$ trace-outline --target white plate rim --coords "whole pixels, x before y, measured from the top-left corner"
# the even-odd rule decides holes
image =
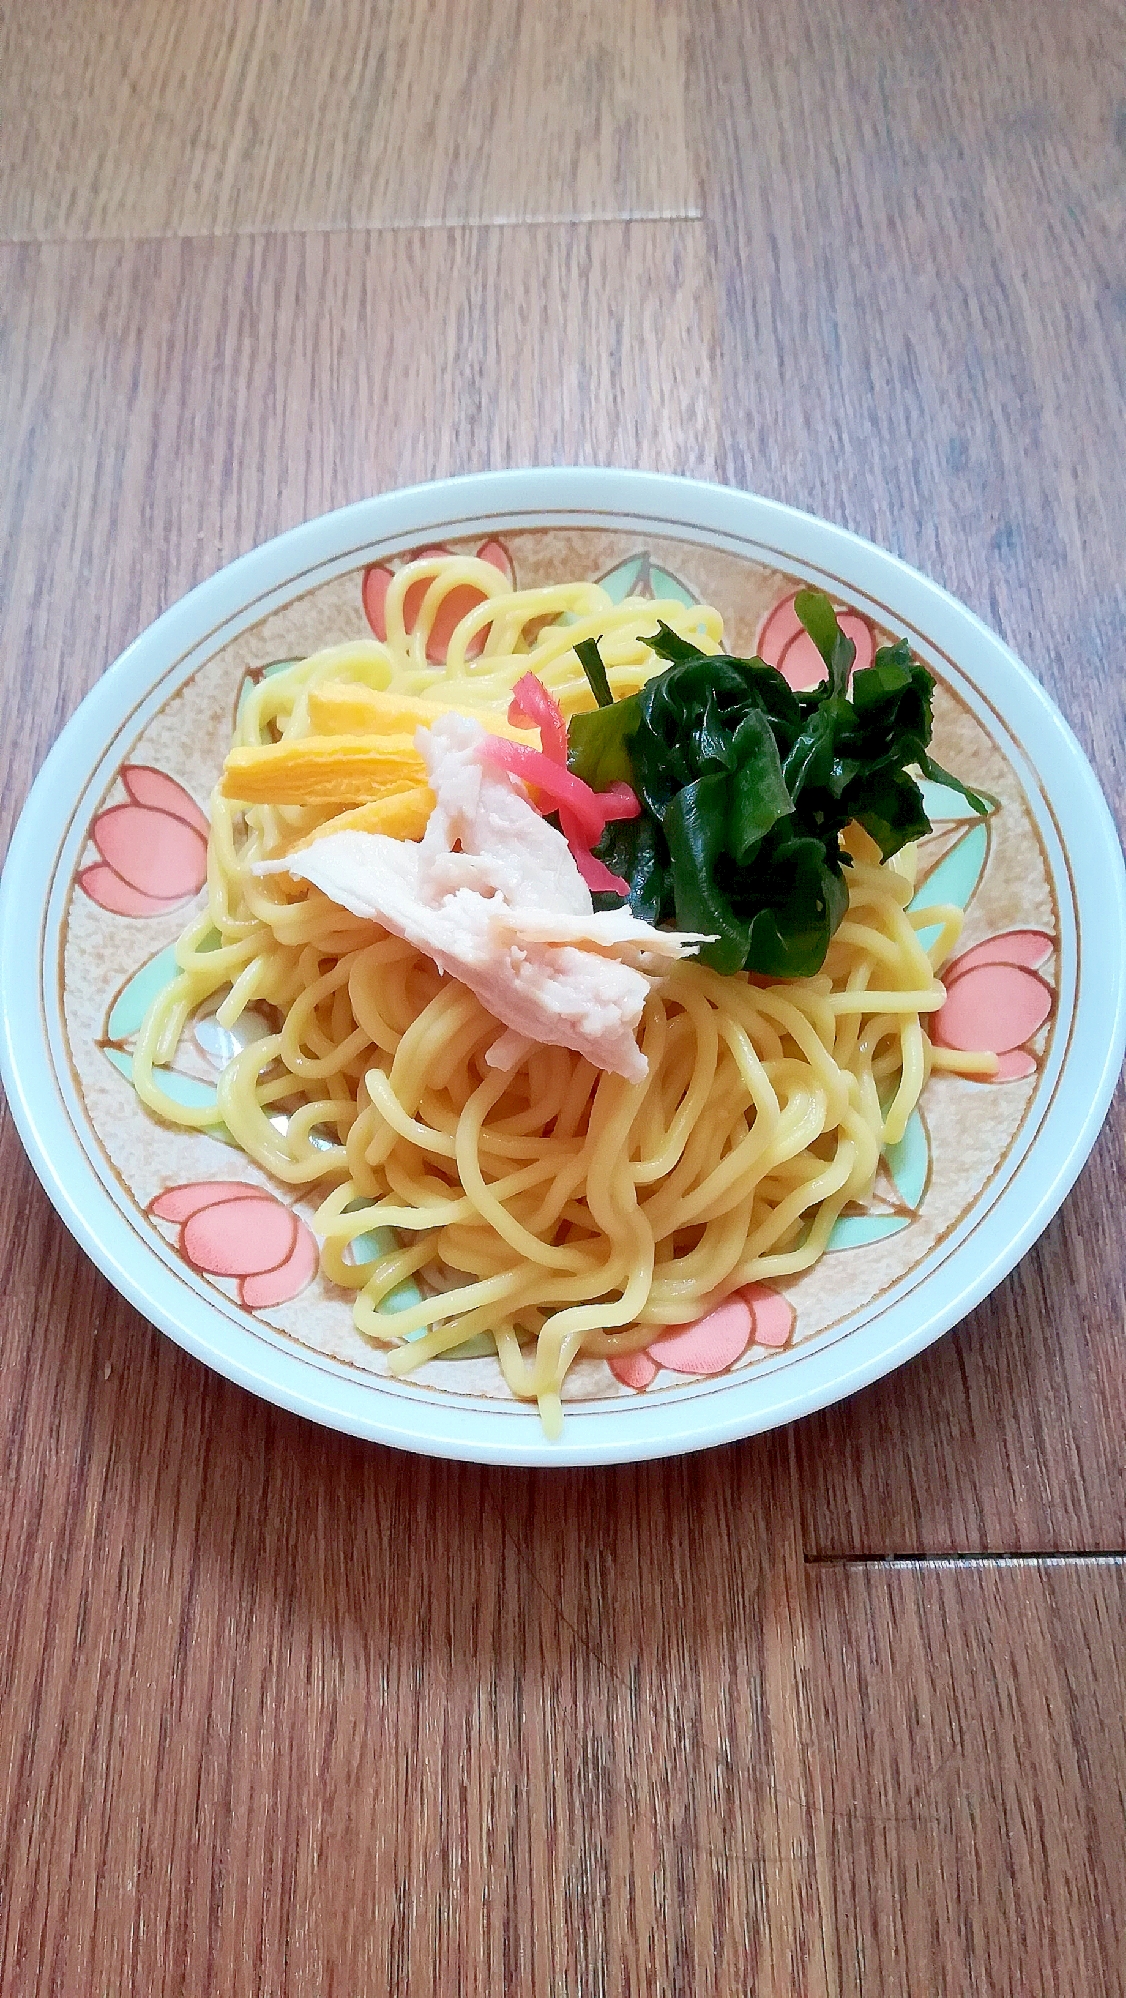
[[[304,523],[239,557],[174,604],[140,635],[96,683],[47,756],[16,827],[0,884],[0,1070],[15,1123],[34,1168],[66,1226],[116,1289],[186,1350],[264,1399],[342,1431],[418,1452],[459,1459],[549,1466],[632,1461],[692,1451],[760,1432],[827,1406],[890,1372],[950,1329],[1004,1278],[1058,1210],[1085,1161],[1108,1109],[1126,1048],[1126,868],[1110,811],[1080,745],[1049,697],[1001,640],[957,600],[894,556],[830,523],[758,496],[701,482],[625,470],[546,467],[466,476],[379,495]],[[428,1400],[372,1395],[373,1381],[310,1366],[302,1348],[252,1341],[208,1305],[154,1255],[138,1252],[120,1215],[54,1108],[54,1073],[38,1021],[38,965],[26,948],[28,914],[34,908],[36,933],[49,886],[41,859],[58,848],[59,795],[71,806],[70,774],[78,763],[89,773],[89,739],[111,744],[123,721],[168,667],[234,613],[251,604],[258,619],[264,596],[304,569],[355,565],[371,543],[384,550],[453,532],[525,527],[562,516],[612,525],[620,519],[746,552],[749,542],[773,550],[793,569],[840,577],[850,588],[878,598],[952,657],[975,656],[975,679],[1004,718],[1019,713],[1022,737],[1062,827],[1072,878],[1098,900],[1098,923],[1083,929],[1084,969],[1075,1003],[1084,1009],[1084,1035],[1073,1035],[1067,1091],[1055,1095],[1015,1177],[996,1197],[983,1224],[990,1247],[960,1261],[957,1247],[917,1289],[932,1291],[921,1312],[893,1303],[862,1326],[772,1378],[770,1361],[720,1395],[699,1400],[623,1398],[621,1423],[586,1423],[581,1403],[569,1409],[561,1442],[547,1441],[532,1410],[520,1419],[441,1396]]]

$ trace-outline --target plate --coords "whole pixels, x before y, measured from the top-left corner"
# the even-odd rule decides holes
[[[898,561],[836,528],[757,497],[706,485],[628,472],[555,469],[482,475],[380,496],[301,526],[235,562],[163,615],[105,674],[53,747],[19,820],[0,888],[0,1060],[12,1110],[32,1162],[63,1221],[117,1290],[191,1353],[264,1398],[335,1428],[400,1447],[456,1458],[538,1464],[616,1462],[690,1451],[761,1431],[837,1400],[898,1366],[952,1326],[1008,1272],[1053,1216],[1086,1158],[1110,1101],[1126,1039],[1126,883],[1117,835],[1095,779],[1068,727],[1030,674],[969,611]],[[791,600],[802,581],[831,593],[861,656],[888,635],[905,635],[937,678],[935,753],[992,800],[983,823],[952,792],[932,787],[920,864],[928,898],[961,902],[965,924],[940,1029],[953,1044],[993,1046],[1001,1060],[994,1082],[935,1075],[903,1142],[885,1155],[871,1201],[839,1220],[827,1255],[796,1282],[756,1288],[749,1331],[736,1352],[670,1333],[624,1363],[582,1360],[569,1378],[562,1440],[549,1442],[534,1411],[508,1396],[494,1355],[471,1346],[398,1380],[353,1330],[350,1299],[318,1275],[312,1204],[271,1183],[243,1155],[214,1136],[166,1129],[141,1109],[130,1080],[130,1046],[148,1001],[170,973],[171,949],[203,886],[209,792],[222,762],[241,690],[277,664],[377,627],[388,572],[413,552],[436,547],[482,551],[524,586],[568,576],[600,578],[609,591],[716,603],[733,651],[762,650],[797,686],[809,670]],[[204,1020],[183,1045],[168,1085],[199,1101],[228,1053],[218,1024]]]

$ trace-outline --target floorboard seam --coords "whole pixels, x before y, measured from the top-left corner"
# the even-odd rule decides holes
[[[593,211],[525,216],[461,216],[313,225],[270,224],[233,229],[144,231],[134,234],[41,235],[0,234],[0,248],[139,247],[146,244],[169,242],[221,244],[255,239],[378,236],[383,234],[459,230],[619,227],[629,224],[698,223],[707,219],[704,207],[692,207],[614,212]]]
[[[812,1568],[861,1568],[901,1570],[1002,1567],[1023,1568],[1073,1566],[1113,1566],[1126,1564],[1126,1549],[1106,1549],[1069,1552],[1043,1551],[1011,1553],[991,1551],[934,1555],[853,1556],[849,1555],[805,1555],[806,1566]]]

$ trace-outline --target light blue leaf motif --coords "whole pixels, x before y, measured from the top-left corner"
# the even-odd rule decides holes
[[[373,1262],[398,1248],[400,1244],[394,1231],[387,1227],[368,1231],[355,1238],[351,1246],[353,1259],[358,1264]],[[469,1337],[459,1345],[438,1356],[443,1362],[495,1355],[495,1341],[486,1333],[477,1333]],[[379,1311],[394,1314],[420,1301],[421,1293],[414,1281],[408,1278],[398,1285],[381,1303]],[[425,1327],[406,1334],[405,1343],[415,1343],[427,1336]],[[352,1212],[366,1204],[361,1199],[349,1204],[345,1211]]]
[[[123,1042],[139,1031],[149,1007],[161,991],[175,979],[179,970],[175,945],[170,945],[143,964],[122,989],[113,1002],[106,1022],[105,1039],[116,1042]],[[202,952],[208,952],[220,947],[222,940],[217,931],[211,929],[197,947]]]
[[[833,1226],[827,1245],[827,1252],[863,1246],[889,1238],[909,1226],[926,1190],[930,1166],[929,1140],[923,1120],[916,1109],[909,1120],[903,1139],[896,1144],[885,1147],[883,1154],[884,1164],[908,1213],[875,1212],[856,1215],[842,1215]]]
[[[358,1265],[373,1263],[398,1249],[401,1245],[395,1232],[389,1228],[376,1228],[354,1238],[351,1244],[352,1260]],[[379,1311],[393,1314],[421,1301],[421,1293],[411,1278],[407,1278],[388,1294],[380,1304]],[[348,1203],[344,1211],[353,1212],[367,1204],[363,1199]],[[425,1336],[425,1328],[421,1328],[407,1336],[407,1340],[416,1340]]]
[[[980,823],[980,816],[961,793],[953,788],[926,778],[919,778],[918,782],[926,815],[933,825],[940,822],[953,823],[959,822]],[[997,801],[986,796],[990,816],[997,808]]]
[[[909,912],[947,903],[966,909],[977,887],[987,858],[989,843],[989,824],[978,819],[927,876],[908,905]],[[940,934],[940,926],[932,925],[917,932],[919,943],[927,950]]]
[[[930,1149],[928,1135],[922,1118],[917,1110],[911,1114],[902,1140],[885,1148],[883,1156],[895,1186],[906,1207],[913,1211],[918,1208],[926,1188],[930,1166]]]
[[[497,1350],[495,1342],[488,1333],[479,1332],[470,1336],[459,1345],[446,1351],[437,1357],[444,1361],[460,1361],[480,1357],[495,1357]]]
[[[695,608],[701,601],[688,585],[669,571],[653,564],[648,551],[627,558],[606,574],[596,579],[616,605],[631,596],[652,600],[675,601],[688,608]],[[579,621],[574,612],[564,611],[554,621],[557,626],[567,626]]]
[[[978,884],[988,852],[989,836],[988,825],[979,820],[951,849],[923,881],[909,905],[909,910],[918,910],[941,903],[950,903],[962,909],[967,907]]]
[[[651,599],[676,601],[688,608],[694,607],[701,601],[687,584],[667,570],[652,563],[647,551],[627,559],[598,580],[614,602],[619,603],[629,596],[639,596]]]
[[[178,972],[175,945],[170,945],[145,963],[126,984],[112,1005],[107,1021],[106,1038],[113,1041],[122,1041],[138,1032],[150,1006],[161,990],[175,978]]]
[[[151,1003],[179,974],[175,945],[168,946],[140,967],[113,1001],[107,1018],[103,1051],[113,1066],[132,1084],[134,1063],[127,1044],[139,1031]],[[194,1031],[199,1048],[219,1067],[237,1050],[266,1031],[265,1025],[256,1014],[247,1014],[232,1032],[222,1030],[211,1016],[197,1022]],[[215,1084],[172,1067],[154,1069],[155,1080],[171,1100],[191,1109],[212,1108],[218,1099]],[[209,1126],[205,1134],[227,1145],[235,1144],[224,1124]],[[206,953],[220,946],[222,940],[217,931],[208,931],[197,948]]]
[[[217,1096],[214,1086],[202,1080],[168,1068],[156,1068],[153,1072],[157,1083],[173,1101],[191,1109],[210,1108],[216,1104]],[[103,1050],[112,1064],[131,1084],[133,1080],[133,1066],[131,1054],[121,1048],[108,1046]],[[224,1126],[212,1126],[205,1135],[219,1137],[225,1143],[233,1143]]]

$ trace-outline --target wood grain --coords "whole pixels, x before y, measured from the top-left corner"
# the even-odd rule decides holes
[[[1126,1449],[1121,1428],[1126,1382],[1126,1230],[1123,1225],[1126,1093],[1120,1088],[1104,1131],[1075,1191],[1012,1276],[951,1335],[906,1368],[852,1401],[810,1419],[798,1432],[805,1547],[813,1555],[876,1557],[888,1553],[1119,1551],[1126,1547]]]
[[[1120,434],[1126,383],[1126,14],[1118,4],[1028,11],[1017,4],[918,6],[908,0],[804,0],[792,9],[717,7],[695,15],[698,130],[723,323],[723,474],[832,518],[890,548],[949,588],[1009,641],[1053,694],[1091,758],[1121,829],[1126,827],[1126,712],[1118,663],[1126,649],[1126,517],[1121,470],[1104,441]],[[1126,1547],[1123,1135],[1123,1093],[1094,1162],[1037,1252],[962,1332],[864,1398],[806,1424],[798,1434],[808,1548],[818,1553]],[[790,62],[795,46],[817,50],[817,60]]]
[[[1126,1954],[1126,1740],[1121,1694],[1125,1661],[1126,1565],[1107,1563],[817,1568],[810,1586],[811,1613],[821,1632],[813,1681],[828,1820],[829,1868],[841,1998],[910,1991],[1022,1998],[1033,1992],[1083,1993],[1083,1998],[1120,1998]]]
[[[46,5],[12,7],[0,19],[0,238],[40,240],[399,226],[448,222],[683,215],[699,208],[686,137],[682,6],[666,0],[536,0],[476,0],[419,7],[410,0],[274,0],[253,7],[231,0],[154,7],[146,0],[48,0]]]
[[[1090,1165],[1035,1253],[960,1332],[871,1393],[782,1437],[663,1467],[542,1478],[412,1462],[301,1426],[202,1371],[126,1308],[71,1244],[36,1185],[0,1104],[0,1970],[3,1997],[241,1991],[862,1994],[1123,1990],[1122,1565],[835,1566],[831,1554],[1126,1547],[1123,1095]],[[55,731],[124,643],[186,589],[256,541],[330,506],[416,479],[513,462],[627,462],[743,483],[844,521],[935,574],[1006,636],[1054,691],[1122,813],[1126,524],[1117,439],[1126,387],[1126,18],[1117,0],[1029,11],[1019,0],[810,0],[472,8],[206,0],[194,8],[50,0],[0,13],[0,834],[4,838]]]
[[[732,477],[851,526],[947,585],[1007,638],[1062,702],[1121,811],[1122,699],[1103,699],[1096,666],[1121,637],[1126,610],[1121,482],[1097,446],[1117,431],[1126,383],[1126,131],[1120,114],[1126,88],[1126,11],[1118,4],[1028,11],[1018,4],[918,6],[913,0],[803,0],[787,15],[763,4],[710,10],[696,25],[700,147],[707,147],[708,218],[725,305],[723,433]],[[792,46],[817,47],[818,61],[787,66]]]
[[[796,1518],[776,1446],[623,1479],[543,1483],[413,1465],[303,1429],[205,1376],[119,1303],[69,1242],[33,1184],[9,1123],[3,1134],[5,1461],[13,1504],[0,1549],[0,1586],[21,1606],[0,1651],[5,1740],[2,1988],[226,1991],[243,1963],[260,1990],[419,1989],[725,1989],[762,1977],[794,1989],[824,1990],[816,1866],[791,1863],[814,1848],[808,1745],[802,1729]],[[699,231],[605,230],[235,243],[7,249],[6,341],[18,358],[4,412],[10,484],[3,645],[18,667],[3,683],[8,815],[56,725],[123,640],[199,575],[290,520],[378,485],[505,456],[616,456],[626,425],[655,463],[715,447],[695,372],[674,368],[660,302],[681,294],[698,327],[710,309]],[[713,1548],[712,1568],[677,1523],[689,1516]],[[410,329],[399,330],[394,301],[409,290],[418,303]]]
[[[21,1607],[0,1626],[0,1701],[6,1750],[0,1786],[0,1987],[7,1993],[319,1991],[825,1992],[800,1625],[800,1560],[784,1439],[655,1468],[545,1477],[433,1464],[350,1442],[273,1411],[204,1372],[123,1306],[53,1222],[7,1124],[0,1138],[6,1202],[0,1251],[7,1274],[1,1462],[8,1496],[0,1537],[3,1596]]]
[[[634,224],[552,231],[448,231],[136,245],[0,247],[0,339],[13,364],[0,373],[0,440],[7,472],[0,554],[0,649],[11,666],[0,693],[0,823],[7,833],[40,759],[66,716],[122,647],[160,611],[239,552],[302,519],[376,491],[459,471],[533,462],[612,462],[635,457],[655,468],[708,474],[715,467],[716,417],[689,346],[678,348],[668,313],[706,339],[715,306],[700,228]]]

